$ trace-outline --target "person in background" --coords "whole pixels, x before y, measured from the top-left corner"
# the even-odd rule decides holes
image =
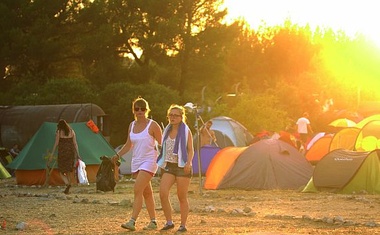
[[[161,146],[162,131],[157,122],[148,118],[150,110],[148,102],[144,99],[139,97],[132,102],[132,110],[135,120],[129,124],[128,135],[126,142],[116,155],[112,157],[114,163],[118,160],[132,148],[132,160],[131,165],[132,177],[135,178],[134,191],[134,198],[132,215],[129,221],[121,225],[121,227],[132,231],[136,231],[135,224],[143,205],[144,200],[150,219],[150,223],[143,230],[152,230],[157,229],[157,226],[153,193],[151,182],[152,177],[154,176],[158,168],[157,163],[157,155],[156,142]]]
[[[186,225],[189,212],[189,204],[187,196],[191,178],[192,176],[192,160],[194,155],[193,140],[192,134],[186,123],[186,117],[184,107],[175,104],[170,106],[167,112],[167,117],[169,122],[164,131],[162,143],[162,149],[158,159],[158,164],[162,171],[159,193],[162,207],[166,221],[164,226],[161,231],[169,230],[174,228],[174,225],[172,217],[172,209],[169,197],[171,188],[176,182],[177,190],[177,195],[180,205],[181,223],[176,233],[186,232],[187,230]]]
[[[58,121],[56,133],[54,146],[52,150],[52,154],[48,160],[51,161],[57,147],[58,147],[58,156],[57,160],[58,164],[58,168],[60,175],[66,186],[66,188],[64,191],[65,194],[69,194],[69,191],[71,186],[71,182],[72,174],[77,165],[78,159],[80,158],[79,153],[77,141],[75,132],[69,125],[65,120],[62,119]]]
[[[18,144],[14,144],[12,148],[11,148],[9,152],[13,158],[16,158],[18,155],[20,151],[19,149],[19,145]]]
[[[200,138],[201,144],[200,143],[201,148],[202,146],[215,144],[216,146],[216,138],[215,133],[214,131],[210,129],[213,123],[210,119],[209,121],[207,121],[201,129],[200,132]]]
[[[301,142],[299,147],[300,151],[302,148],[305,149],[306,149],[306,145],[308,137],[308,135],[313,133],[312,127],[311,127],[309,119],[309,114],[306,112],[304,112],[302,117],[299,118],[296,123],[296,129],[299,136]]]

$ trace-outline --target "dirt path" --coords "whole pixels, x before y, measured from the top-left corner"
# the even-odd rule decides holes
[[[380,234],[380,195],[346,195],[326,193],[311,194],[288,190],[271,190],[255,191],[229,190],[202,190],[202,195],[199,189],[199,182],[196,176],[192,182],[189,196],[191,211],[188,223],[188,234],[262,234]],[[73,186],[71,194],[67,196],[62,193],[63,187],[44,188],[15,186],[14,179],[0,180],[0,224],[6,220],[6,230],[0,230],[0,234],[126,234],[130,233],[119,226],[130,217],[133,198],[133,181],[118,182],[115,192],[95,192],[95,185],[85,186]],[[142,229],[149,220],[144,207],[136,224],[137,230],[132,234],[163,234],[158,231],[151,231],[147,232]],[[159,180],[155,178],[153,182],[157,207],[157,218],[160,227],[165,223],[157,192]],[[178,205],[174,189],[172,201],[174,213],[174,223],[179,221]],[[16,226],[20,226],[20,222],[25,222],[25,230],[16,230]],[[173,234],[176,230],[165,233]]]

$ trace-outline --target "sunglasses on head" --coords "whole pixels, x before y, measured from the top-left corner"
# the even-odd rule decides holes
[[[142,112],[146,111],[146,108],[136,107],[135,106],[134,111],[138,112],[136,111],[144,111]]]

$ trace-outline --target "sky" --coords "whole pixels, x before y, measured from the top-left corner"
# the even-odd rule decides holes
[[[359,32],[367,36],[380,47],[380,16],[378,4],[380,1],[372,0],[281,0],[225,0],[225,5],[229,10],[229,17],[234,18],[241,16],[245,18],[252,28],[257,28],[264,20],[267,26],[279,25],[283,23],[285,19],[289,18],[294,23],[302,26],[308,24],[313,28],[317,26],[328,27],[337,30],[344,30],[348,36],[352,36]]]

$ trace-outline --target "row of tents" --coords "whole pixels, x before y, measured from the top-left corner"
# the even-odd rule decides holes
[[[22,185],[44,185],[47,177],[46,171],[50,166],[47,165],[47,159],[54,144],[55,139],[56,123],[52,122],[44,122],[23,148],[19,155],[12,162],[8,161],[6,166],[0,165],[1,174],[0,178],[7,178],[11,176],[5,167],[15,172],[16,179],[16,183]],[[88,122],[80,122],[76,123],[69,123],[76,133],[79,150],[79,154],[86,165],[87,177],[90,182],[96,182],[96,174],[101,163],[100,156],[111,156],[115,154],[115,150],[113,148],[100,132],[95,132],[88,126]],[[245,127],[233,119],[226,117],[217,117],[213,119],[213,126],[216,132],[218,145],[222,147],[229,146],[246,146],[252,140],[252,136]],[[53,166],[53,169],[49,176],[49,185],[61,185],[63,182],[56,167]],[[123,156],[124,160],[120,168],[120,174],[130,174],[131,152]]]
[[[374,115],[364,119],[358,123],[348,120],[346,121],[346,125],[343,126],[344,122],[339,122],[343,125],[337,127],[339,128],[336,133],[326,133],[322,132],[315,135],[313,139],[310,142],[307,149],[306,156],[307,160],[314,164],[315,164],[323,157],[328,153],[336,149],[343,149],[355,151],[360,152],[370,151],[380,148],[380,115]],[[344,119],[338,119],[341,120],[346,120]]]
[[[205,189],[218,189],[233,188],[249,190],[254,189],[298,189],[304,192],[327,191],[346,193],[365,191],[369,193],[380,193],[380,164],[379,159],[380,153],[377,147],[372,145],[373,149],[362,149],[358,151],[344,147],[336,147],[332,150],[328,149],[324,155],[313,165],[312,161],[299,152],[295,147],[286,142],[279,139],[263,139],[251,144],[253,137],[241,124],[232,119],[225,117],[212,118],[213,124],[212,128],[217,134],[217,140],[219,147],[213,146],[202,147],[200,151],[201,168],[198,168],[198,152],[193,159],[194,174],[201,172],[206,178],[203,185]],[[46,155],[54,143],[55,123],[44,123],[38,131],[23,149],[20,154],[8,167],[15,170],[17,184],[27,185],[42,184],[46,181]],[[77,132],[80,154],[87,166],[88,180],[95,183],[97,170],[101,162],[100,155],[113,155],[115,151],[100,133],[95,133],[84,123],[71,123],[73,129]],[[356,140],[362,141],[359,146],[363,146],[363,142],[369,136],[380,138],[380,119],[368,121],[357,133]],[[120,173],[125,174],[130,173],[130,160],[131,154],[123,156],[124,160],[120,168]],[[63,184],[57,172],[53,173],[49,184]],[[316,140],[308,151],[315,147],[320,140]],[[349,137],[342,135],[339,139],[343,142]],[[338,133],[329,135],[333,140]],[[366,127],[374,128],[370,132]],[[327,135],[323,135],[320,139],[323,139]]]
[[[324,191],[342,193],[364,192],[376,194],[380,193],[380,119],[380,115],[374,115],[364,119],[357,124],[353,122],[347,126],[339,126],[338,133],[321,133],[315,136],[316,140],[310,142],[305,156],[299,153],[293,145],[279,139],[263,139],[246,147],[230,147],[224,148],[217,152],[208,165],[204,187],[208,189],[236,188],[243,189],[298,189],[304,192],[313,192]]]

